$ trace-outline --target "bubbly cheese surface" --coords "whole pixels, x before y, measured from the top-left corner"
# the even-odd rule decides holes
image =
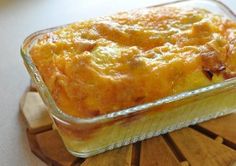
[[[191,90],[218,82],[236,76],[236,23],[202,9],[186,9],[170,7],[148,8],[119,13],[112,16],[102,17],[86,21],[71,24],[52,32],[46,34],[33,45],[29,53],[53,97],[60,109],[66,113],[78,117],[93,117],[155,100],[184,91]]]

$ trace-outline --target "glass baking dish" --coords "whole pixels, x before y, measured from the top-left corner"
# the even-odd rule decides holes
[[[32,45],[37,40],[44,34],[55,30],[64,26],[61,26],[44,30],[34,33],[27,38],[25,40],[21,48],[21,52],[25,65],[43,100],[49,108],[49,112],[64,143],[69,152],[78,157],[87,157],[109,150],[132,143],[165,133],[191,125],[233,112],[236,110],[236,104],[235,100],[236,96],[236,78],[230,79],[216,84],[191,91],[182,92],[182,93],[167,97],[148,103],[125,109],[112,113],[91,118],[77,118],[64,113],[58,108],[32,60],[29,54],[29,51]],[[230,9],[220,2],[211,0],[184,0],[164,4],[156,5],[157,6],[169,6],[200,7],[219,14],[236,21],[236,17]]]

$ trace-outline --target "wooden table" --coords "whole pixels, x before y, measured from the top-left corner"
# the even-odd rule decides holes
[[[60,0],[41,0],[37,1],[29,0],[0,0],[0,77],[0,110],[1,114],[0,119],[0,166],[19,165],[29,166],[46,165],[30,152],[25,132],[25,124],[19,114],[19,99],[28,85],[29,83],[29,77],[23,65],[19,52],[20,46],[25,37],[31,33],[36,31],[42,29],[93,17],[110,14],[118,11],[156,4],[165,1],[163,0],[147,0],[143,1],[127,0],[119,0],[115,1],[105,0],[101,0],[97,1],[93,0],[70,0],[66,1]],[[236,2],[231,0],[225,0],[223,1],[236,11]]]

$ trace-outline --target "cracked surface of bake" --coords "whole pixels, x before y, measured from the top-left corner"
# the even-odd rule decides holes
[[[236,23],[209,12],[203,9],[185,9],[172,7],[148,8],[119,13],[111,16],[102,17],[71,24],[52,32],[48,33],[34,44],[30,50],[30,54],[43,79],[57,104],[62,111],[73,116],[85,118],[92,117],[104,114],[155,100],[184,91],[195,89],[236,76]]]

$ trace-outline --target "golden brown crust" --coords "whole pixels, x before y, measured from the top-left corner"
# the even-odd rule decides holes
[[[119,13],[115,15],[72,24],[47,34],[33,46],[30,52],[33,60],[41,74],[53,97],[60,108],[67,113],[79,117],[93,117],[154,100],[183,91],[197,88],[221,81],[225,78],[234,77],[236,72],[236,52],[235,48],[236,42],[236,24],[219,16],[202,9],[193,9],[189,10],[177,8],[162,7],[160,8],[151,8]]]

